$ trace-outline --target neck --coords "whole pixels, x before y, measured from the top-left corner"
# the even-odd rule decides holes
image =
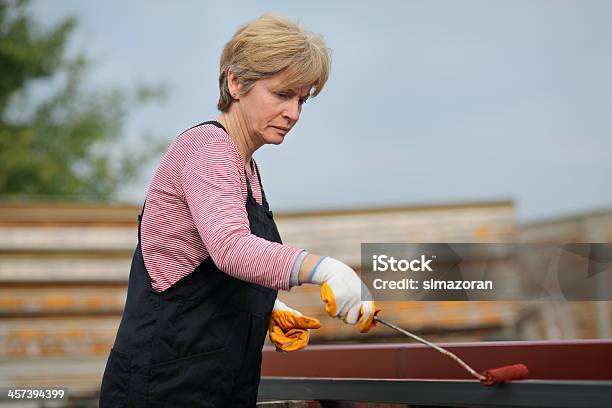
[[[230,137],[241,153],[244,159],[245,169],[246,167],[250,173],[250,162],[253,154],[262,144],[256,143],[255,135],[251,135],[249,131],[248,122],[245,117],[240,111],[237,103],[233,103],[229,110],[226,112],[222,112],[218,119],[218,120],[226,129]]]

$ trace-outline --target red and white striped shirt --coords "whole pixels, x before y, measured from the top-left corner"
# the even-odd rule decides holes
[[[153,290],[160,292],[166,290],[179,280],[189,274],[204,260],[210,256],[218,268],[231,276],[272,288],[289,290],[291,269],[302,250],[263,239],[251,234],[246,208],[247,190],[244,168],[244,158],[227,133],[222,129],[212,124],[202,124],[185,131],[173,142],[159,164],[147,194],[145,208],[141,224],[141,249],[145,265],[152,280]],[[261,204],[262,198],[257,174],[253,173],[249,178],[255,200]]]

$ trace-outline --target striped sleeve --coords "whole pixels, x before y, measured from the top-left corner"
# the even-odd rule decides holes
[[[235,147],[224,141],[216,141],[202,146],[189,157],[181,171],[181,181],[183,193],[197,229],[208,252],[217,267],[229,275],[239,279],[259,284],[271,288],[289,290],[291,270],[301,250],[296,248],[269,241],[251,234],[246,207],[246,195],[242,188],[241,171],[244,167],[241,156]]]

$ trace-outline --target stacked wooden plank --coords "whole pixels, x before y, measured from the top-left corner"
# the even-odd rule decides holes
[[[114,338],[124,303],[131,254],[136,242],[136,219],[138,208],[131,206],[92,205],[82,204],[20,204],[3,203],[0,208],[0,362],[0,384],[4,387],[27,388],[67,388],[76,393],[89,391],[98,386],[107,354]]]

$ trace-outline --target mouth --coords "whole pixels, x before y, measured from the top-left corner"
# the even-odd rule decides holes
[[[276,126],[271,126],[274,128],[284,132],[285,133],[287,133],[290,129],[288,128]]]

